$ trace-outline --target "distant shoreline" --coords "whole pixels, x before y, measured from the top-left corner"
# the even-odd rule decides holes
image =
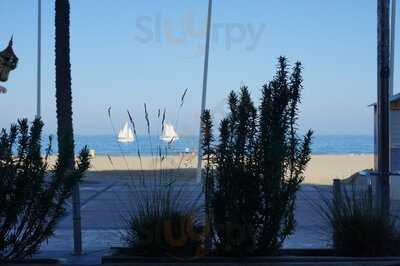
[[[163,154],[167,150],[168,154],[173,155],[178,155],[181,153],[198,151],[198,136],[180,136],[180,139],[172,145],[169,145],[160,139],[158,135],[152,136],[151,141],[147,136],[139,135],[134,143],[117,143],[116,138],[112,135],[75,135],[76,153],[86,145],[91,149],[95,150],[97,155],[124,156],[122,155],[132,156],[136,156],[139,150],[142,155],[150,155],[154,153],[158,154],[160,147]],[[313,140],[312,149],[313,155],[371,155],[374,151],[374,146],[373,136],[367,135],[316,135]],[[57,144],[54,137],[53,146],[53,151],[57,152]],[[45,147],[47,142],[46,138],[43,138],[43,146]]]

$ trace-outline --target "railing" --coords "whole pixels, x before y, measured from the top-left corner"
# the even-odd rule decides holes
[[[361,185],[357,185],[357,182],[351,184],[353,187],[353,191],[357,186],[364,190],[364,188],[367,194],[367,198],[371,200],[371,202],[374,198],[374,194],[373,192],[374,182],[371,180],[374,179],[379,178],[382,174],[382,173],[375,171],[363,171],[359,172],[359,177],[369,177],[369,181],[368,179],[366,187]],[[333,196],[333,203],[336,204],[340,204],[343,200],[343,193],[347,191],[346,184],[341,180],[339,179],[334,179],[333,182],[332,190]],[[400,177],[400,172],[391,172],[390,171],[389,176]],[[354,191],[351,192],[354,193]]]

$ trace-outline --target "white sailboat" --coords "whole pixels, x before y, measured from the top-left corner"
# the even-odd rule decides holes
[[[172,124],[168,122],[164,125],[164,130],[162,134],[161,139],[162,140],[166,142],[173,142],[179,139],[179,137],[174,128]]]
[[[123,129],[120,130],[118,136],[118,142],[125,143],[129,143],[134,141],[134,135],[131,127],[130,127],[128,122],[126,122],[123,128]]]

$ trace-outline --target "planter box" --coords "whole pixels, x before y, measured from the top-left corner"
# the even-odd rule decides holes
[[[5,261],[1,261],[0,259],[0,265],[8,265],[13,266],[11,265],[19,266],[24,265],[31,266],[50,265],[54,265],[61,264],[59,260],[53,259],[31,259],[29,260],[19,260]]]
[[[272,257],[247,257],[241,258],[219,257],[204,257],[192,259],[184,259],[165,257],[156,258],[154,257],[131,257],[126,255],[122,255],[126,249],[115,248],[111,250],[111,254],[103,257],[102,260],[102,264],[110,265],[128,265],[133,266],[146,265],[150,266],[187,265],[229,266],[248,265],[260,266],[301,265],[319,266],[332,265],[347,265],[374,265],[378,266],[393,265],[400,265],[400,257],[372,258],[361,258],[339,257],[335,257],[333,250],[328,249],[316,250],[302,250],[300,249],[282,250],[282,256]]]

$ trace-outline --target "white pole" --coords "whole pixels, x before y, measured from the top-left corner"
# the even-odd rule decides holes
[[[40,118],[41,116],[41,48],[42,28],[42,9],[42,0],[38,0],[38,25],[37,39],[38,37],[37,44],[37,103],[36,118]]]
[[[390,96],[391,98],[394,94],[394,78],[395,58],[395,53],[396,33],[396,16],[397,0],[392,0],[391,22],[391,37],[390,35],[391,41],[391,54],[390,58],[391,62],[390,77]]]
[[[208,10],[207,27],[206,40],[205,55],[204,66],[203,81],[202,100],[200,113],[200,117],[201,117],[205,109],[206,105],[207,87],[208,81],[208,71],[209,61],[210,39],[211,26],[212,16],[212,0],[209,0]],[[202,152],[201,148],[202,140],[202,122],[200,118],[199,146],[198,149],[198,156],[197,175],[196,179],[197,183],[201,183],[202,165]]]

